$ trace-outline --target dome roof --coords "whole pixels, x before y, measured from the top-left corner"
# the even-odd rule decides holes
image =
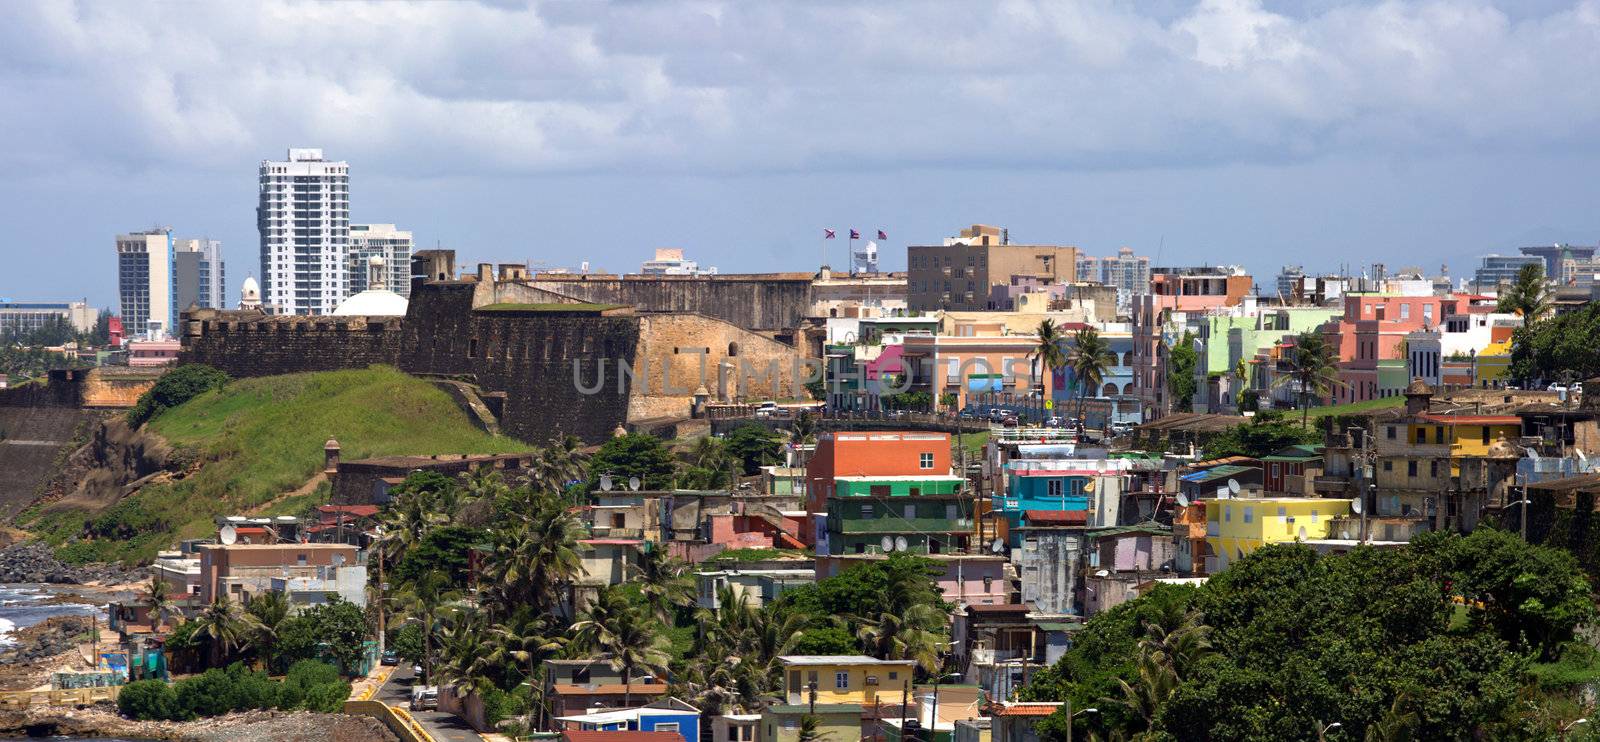
[[[336,316],[405,316],[408,304],[407,299],[391,291],[380,289],[369,289],[352,296],[339,304],[332,314]]]
[[[1503,434],[1497,438],[1495,443],[1490,446],[1487,452],[1487,457],[1497,459],[1514,459],[1521,458],[1521,451],[1507,440]]]
[[[258,300],[260,296],[260,289],[259,284],[253,275],[245,279],[241,287],[241,297],[246,300]]]
[[[1434,392],[1421,377],[1414,377],[1404,391],[1405,395],[1430,395]]]

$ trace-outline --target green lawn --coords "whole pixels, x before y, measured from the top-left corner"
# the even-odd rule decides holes
[[[1310,418],[1318,418],[1329,415],[1340,415],[1374,411],[1404,406],[1405,400],[1404,396],[1394,396],[1344,404],[1311,408],[1309,414]],[[1285,410],[1286,418],[1298,418],[1299,410]]]
[[[123,559],[145,561],[180,539],[212,535],[214,516],[239,513],[272,501],[304,484],[323,467],[323,445],[330,437],[339,440],[345,460],[387,455],[458,453],[499,453],[526,450],[529,446],[512,438],[491,436],[476,429],[446,394],[427,383],[388,367],[290,375],[238,380],[158,416],[148,426],[178,448],[193,452],[203,466],[180,480],[148,487],[99,514],[51,506],[33,512],[20,524],[58,545],[85,534],[89,536],[63,549],[62,556],[80,560]],[[317,503],[316,495],[303,495],[275,501],[263,514],[295,514]]]

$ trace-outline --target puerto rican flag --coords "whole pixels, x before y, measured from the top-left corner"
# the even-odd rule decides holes
[[[879,229],[877,232],[877,240],[887,240],[887,233],[883,230]]]
[[[834,230],[824,228],[824,239],[834,239],[836,235]]]
[[[860,239],[860,233],[854,229],[849,229],[849,238],[852,240]]]

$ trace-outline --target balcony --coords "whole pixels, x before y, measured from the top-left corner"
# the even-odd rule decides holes
[[[645,539],[645,534],[644,529],[640,528],[612,527],[604,527],[596,526],[591,529],[591,534],[595,538],[640,539]]]
[[[846,534],[895,534],[918,533],[962,533],[971,531],[973,527],[971,519],[965,518],[920,518],[884,517],[880,518],[842,520],[839,524],[839,532]]]
[[[971,651],[971,663],[976,664],[991,664],[1024,658],[1025,654],[1023,651],[1014,649],[996,649],[984,647],[974,647]]]

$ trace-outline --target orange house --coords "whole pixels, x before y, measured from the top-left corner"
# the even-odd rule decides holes
[[[806,522],[802,524],[801,535],[808,546],[816,544],[816,522],[827,515],[827,499],[834,493],[837,477],[884,477],[949,475],[951,471],[950,435],[945,433],[910,431],[852,431],[821,434],[807,466]]]

